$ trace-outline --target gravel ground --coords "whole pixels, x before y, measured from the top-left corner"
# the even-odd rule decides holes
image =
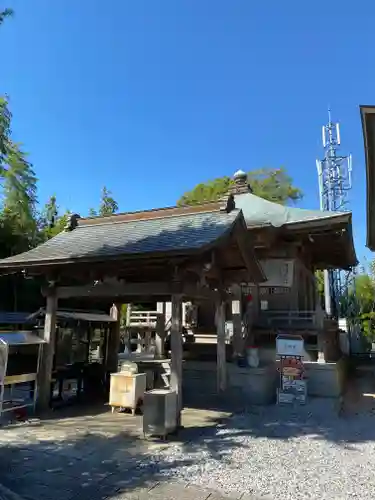
[[[297,409],[276,406],[265,408],[232,417],[229,421],[187,446],[173,446],[153,457],[154,465],[170,463],[165,473],[170,477],[205,487],[217,489],[230,494],[246,493],[275,500],[304,499],[336,500],[357,498],[365,500],[375,498],[375,418],[371,412],[346,418],[339,417],[333,405],[327,401],[317,400]]]

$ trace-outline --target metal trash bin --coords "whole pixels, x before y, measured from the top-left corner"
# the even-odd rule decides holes
[[[176,392],[168,389],[156,389],[146,392],[144,396],[143,417],[143,430],[144,436],[151,435],[161,437],[165,439],[167,435],[173,432],[177,429],[177,396]]]

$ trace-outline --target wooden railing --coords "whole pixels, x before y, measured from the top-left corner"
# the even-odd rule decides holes
[[[319,314],[315,311],[303,311],[293,310],[291,311],[262,311],[255,322],[255,326],[270,328],[278,328],[282,329],[285,328],[298,330],[299,329],[315,329],[319,328]]]

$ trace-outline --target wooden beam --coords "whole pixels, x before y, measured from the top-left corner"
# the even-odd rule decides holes
[[[48,410],[50,406],[53,363],[55,350],[56,338],[56,324],[57,302],[56,289],[54,288],[49,288],[47,296],[43,338],[46,343],[41,346],[42,351],[38,375],[38,388],[37,407],[39,411],[44,411]]]
[[[217,389],[219,393],[225,392],[227,383],[226,360],[226,353],[225,330],[225,302],[222,298],[216,302],[216,313],[217,343]]]
[[[232,291],[232,300],[231,304],[232,312],[233,334],[232,345],[233,343],[233,357],[236,358],[242,355],[243,348],[242,341],[243,337],[242,332],[242,296],[241,289],[240,285],[234,285],[231,287]]]
[[[181,423],[181,411],[183,406],[182,399],[182,357],[183,353],[182,332],[182,299],[181,295],[175,294],[172,297],[172,307],[171,330],[171,378],[170,382],[172,390],[176,392],[177,396],[177,423],[179,427]]]
[[[180,284],[176,285],[169,282],[163,282],[123,283],[119,282],[118,284],[111,284],[99,283],[95,286],[90,284],[79,286],[62,286],[57,288],[57,297],[65,299],[76,297],[109,298],[114,299],[117,297],[125,298],[126,297],[170,297],[174,292],[187,297],[207,299],[213,300],[217,295],[215,291],[207,287],[202,287],[193,283]]]
[[[265,277],[262,269],[255,255],[254,246],[250,242],[248,233],[239,226],[236,231],[236,238],[241,256],[246,267],[248,271],[249,277],[249,281],[256,283],[264,281]]]

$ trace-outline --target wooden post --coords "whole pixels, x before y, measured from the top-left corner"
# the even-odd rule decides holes
[[[182,312],[182,300],[180,295],[174,294],[172,297],[171,337],[171,377],[170,384],[172,390],[176,391],[177,395],[177,424],[179,427],[181,423],[182,397],[182,357],[183,353],[182,336],[182,320],[181,316]]]
[[[233,357],[235,360],[238,356],[242,355],[243,345],[242,320],[242,300],[241,287],[238,285],[232,285],[232,293],[233,297],[232,304],[232,312],[233,334],[232,344],[233,352]]]
[[[106,365],[106,371],[112,373],[117,372],[118,356],[119,349],[120,343],[120,331],[121,309],[121,304],[113,304],[110,310],[110,316],[117,321],[111,323],[109,332],[107,356]]]
[[[163,357],[165,354],[165,327],[166,305],[164,302],[157,302],[157,310],[158,314],[157,319],[155,340],[156,344],[156,352],[159,357]]]
[[[48,289],[46,304],[46,309],[43,338],[46,343],[42,345],[41,356],[38,377],[38,386],[37,407],[38,411],[45,411],[50,408],[51,392],[52,374],[54,357],[56,340],[56,324],[57,302],[56,289],[52,287]]]
[[[226,350],[225,327],[225,302],[220,298],[217,302],[216,310],[216,314],[217,342],[217,388],[219,393],[226,391],[226,375]]]

